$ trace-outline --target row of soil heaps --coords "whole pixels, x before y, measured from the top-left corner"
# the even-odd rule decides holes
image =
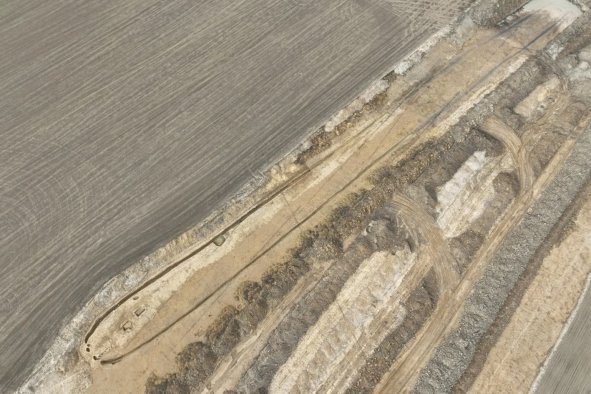
[[[187,393],[203,386],[222,358],[230,353],[240,341],[250,336],[272,309],[276,307],[299,280],[306,280],[312,267],[330,260],[330,265],[317,285],[293,304],[289,313],[274,329],[262,350],[236,387],[238,392],[253,392],[266,390],[276,372],[294,350],[300,339],[334,300],[346,281],[357,269],[362,262],[374,253],[387,250],[394,252],[405,245],[413,245],[417,242],[396,216],[396,210],[389,205],[395,192],[420,197],[426,211],[435,216],[436,194],[432,191],[447,182],[466,160],[476,151],[485,151],[494,157],[504,151],[499,142],[469,126],[457,127],[440,138],[418,147],[405,159],[376,171],[370,178],[370,186],[348,196],[327,221],[304,234],[298,248],[289,253],[290,257],[264,274],[259,282],[243,282],[236,293],[237,304],[225,307],[209,328],[202,341],[189,344],[177,357],[178,371],[163,377],[151,376],[146,385],[147,393]],[[438,293],[431,273],[404,303],[409,312],[405,321],[385,338],[362,368],[363,372],[350,389],[357,392],[370,390],[431,313],[435,305]],[[363,232],[369,223],[379,221],[387,225],[380,226],[381,231]],[[345,250],[343,246],[346,239],[354,239]]]

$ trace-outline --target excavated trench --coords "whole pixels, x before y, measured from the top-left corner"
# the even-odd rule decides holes
[[[439,287],[434,272],[430,271],[419,286],[410,295],[403,304],[407,311],[408,318],[404,319],[401,325],[390,333],[379,345],[360,369],[357,378],[349,387],[345,392],[350,394],[359,393],[371,393],[397,357],[401,352],[408,341],[415,335],[432,313],[439,298]]]
[[[488,265],[484,274],[471,293],[458,326],[441,344],[428,364],[421,372],[415,392],[467,392],[482,369],[487,356],[518,306],[524,294],[548,252],[564,238],[569,229],[570,222],[588,193],[590,176],[589,153],[591,131],[588,127],[588,107],[591,96],[577,88],[577,52],[590,43],[588,26],[583,30],[580,19],[545,48],[549,52],[558,42],[563,46],[563,50],[556,60],[542,55],[545,66],[538,69],[542,80],[535,78],[539,86],[554,77],[560,79],[560,86],[549,93],[528,117],[517,115],[516,102],[507,103],[505,111],[515,114],[514,131],[521,137],[534,177],[538,179],[556,158],[557,154],[566,142],[576,140],[575,145],[551,184],[544,190],[507,237]],[[586,22],[590,20],[588,15],[580,18]]]
[[[306,336],[334,304],[346,287],[375,256],[382,254],[418,258],[426,255],[433,261],[415,286],[400,301],[401,317],[362,358],[346,391],[351,393],[372,392],[407,346],[426,324],[438,306],[442,294],[454,290],[456,278],[466,274],[477,256],[518,199],[531,192],[535,180],[543,174],[587,112],[586,98],[573,94],[567,71],[543,51],[532,56],[508,78],[473,107],[447,132],[416,147],[402,158],[390,157],[389,163],[367,176],[366,187],[350,195],[324,222],[301,236],[299,246],[289,252],[288,257],[263,274],[258,281],[243,281],[236,293],[236,303],[225,307],[200,340],[187,346],[177,357],[177,372],[161,377],[153,376],[146,384],[147,393],[186,393],[206,389],[213,373],[223,360],[231,358],[235,347],[256,335],[257,329],[281,304],[298,283],[308,283],[309,291],[297,296],[287,312],[274,324],[261,349],[251,360],[231,392],[243,393],[267,391]],[[484,332],[488,330],[505,298],[503,293],[495,298],[487,294],[499,286],[479,282],[480,290],[472,295],[468,305],[478,309],[479,296],[495,306],[464,314],[459,325],[423,371],[416,392],[440,388],[464,391],[472,382],[482,360],[471,357]],[[310,147],[297,159],[302,162],[331,146],[332,139],[346,130],[337,128],[329,133],[317,133]],[[446,364],[444,359],[454,351],[464,358],[458,361],[467,372],[463,378],[442,370]],[[304,380],[317,382],[315,387],[330,391],[326,378],[307,370],[301,373]],[[546,83],[548,87],[537,107],[523,109],[524,102]],[[470,217],[457,207],[472,200],[481,202],[480,210]],[[347,336],[330,345],[332,354],[345,358]],[[380,94],[367,108],[371,110],[382,106],[386,96]],[[495,279],[498,275],[494,260],[487,272]],[[429,248],[442,252],[438,261]],[[312,275],[322,267],[323,276]],[[569,46],[562,59],[574,50]],[[411,201],[403,209],[400,201]],[[369,297],[375,304],[384,300]],[[499,272],[508,272],[509,268],[502,266]],[[512,286],[502,288],[508,294]],[[580,49],[582,43],[570,45]],[[364,115],[360,111],[351,119]],[[474,339],[465,344],[464,337]],[[572,29],[583,29],[576,24]],[[556,45],[558,38],[548,46]]]
[[[559,242],[578,206],[583,187],[591,183],[591,130],[586,129],[591,121],[591,13],[584,14],[561,34],[562,20],[548,14],[520,12],[500,23],[502,16],[524,4],[524,0],[502,0],[496,8],[472,9],[472,20],[461,22],[428,56],[404,77],[393,71],[378,82],[372,99],[365,97],[322,127],[289,160],[290,169],[279,165],[276,183],[287,179],[285,186],[218,234],[221,241],[190,254],[194,271],[174,272],[153,285],[171,292],[146,289],[137,305],[151,306],[153,315],[130,315],[139,309],[112,308],[113,328],[105,322],[96,341],[102,352],[88,355],[95,392],[102,392],[132,369],[135,381],[123,389],[131,391],[144,384],[146,393],[375,392],[468,392],[552,245]],[[170,363],[164,354],[175,348],[176,359]],[[214,284],[201,288],[202,274]],[[129,316],[139,325],[124,327]],[[193,307],[179,318],[176,312]],[[155,354],[159,361],[145,361]],[[494,27],[482,20],[494,20]]]
[[[402,193],[421,201],[421,209],[436,221],[437,189],[446,184],[475,152],[482,151],[491,159],[504,153],[503,144],[476,128],[467,126],[466,133],[458,126],[442,137],[420,146],[404,160],[382,168],[371,176],[371,186],[348,197],[347,202],[334,211],[328,221],[303,236],[299,247],[291,252],[291,258],[275,266],[261,277],[260,282],[244,282],[235,296],[240,303],[227,306],[209,328],[203,340],[189,345],[177,358],[179,371],[163,378],[154,377],[146,384],[149,393],[186,392],[204,385],[220,360],[229,354],[238,343],[251,335],[258,325],[294,286],[298,280],[306,281],[306,275],[314,264],[330,264],[324,276],[313,289],[296,303],[289,314],[278,324],[261,352],[240,381],[237,392],[251,392],[268,387],[277,371],[293,352],[300,339],[331,304],[345,283],[355,272],[363,261],[379,251],[395,252],[407,246],[412,251],[428,237],[415,231],[419,225],[397,215],[397,207],[391,205],[392,194]],[[367,391],[375,385],[386,368],[428,318],[438,298],[438,285],[434,273],[430,272],[419,287],[403,303],[408,312],[402,324],[387,336],[367,361],[364,368],[373,370],[371,375],[362,373],[353,386]],[[487,232],[499,210],[506,207],[515,193],[514,179],[510,174],[502,173],[495,178],[495,189],[501,196],[472,227],[471,232],[480,235]],[[452,241],[454,255],[465,260],[474,250]],[[380,368],[375,368],[378,358],[384,359]],[[356,237],[344,250],[343,245],[352,237]],[[445,269],[456,270],[459,264],[455,263]],[[371,223],[372,232],[366,231]]]

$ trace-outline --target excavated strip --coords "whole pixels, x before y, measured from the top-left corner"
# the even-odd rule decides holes
[[[451,333],[438,348],[429,364],[422,371],[414,391],[418,393],[431,392],[449,392],[468,366],[473,357],[476,346],[490,327],[506,298],[534,254],[544,241],[564,212],[572,202],[579,189],[584,185],[591,173],[591,128],[587,128],[580,136],[571,154],[558,174],[547,189],[542,192],[539,198],[525,215],[519,225],[513,229],[489,264],[482,279],[476,284],[467,301],[464,313],[457,329]]]
[[[419,287],[414,290],[404,304],[408,316],[398,328],[392,331],[372,353],[367,359],[365,363],[356,374],[356,378],[345,391],[349,394],[371,393],[382,377],[387,371],[393,361],[403,350],[405,345],[417,332],[427,320],[433,311],[439,297],[439,288],[433,271],[430,271]]]

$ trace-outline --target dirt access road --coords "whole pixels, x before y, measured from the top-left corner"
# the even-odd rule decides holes
[[[358,0],[318,2],[304,0],[278,1],[271,0],[210,2],[156,1],[47,2],[38,0],[4,1],[0,13],[0,117],[1,121],[0,176],[0,391],[12,390],[32,368],[61,327],[104,282],[140,258],[200,220],[252,178],[253,174],[295,146],[306,134],[355,97],[370,82],[378,78],[429,35],[456,16],[461,2],[445,0],[411,2]]]

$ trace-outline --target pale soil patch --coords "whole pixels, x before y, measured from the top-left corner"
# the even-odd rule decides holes
[[[366,356],[360,349],[374,349],[390,330],[402,323],[406,312],[400,305],[395,295],[408,269],[415,263],[408,250],[404,250],[394,256],[387,252],[378,252],[365,261],[345,285],[334,302],[318,321],[299,342],[298,346],[286,363],[279,369],[269,388],[271,392],[316,392],[329,378],[344,373],[352,374],[355,370],[345,372],[347,365],[359,365],[361,361],[355,358]]]

